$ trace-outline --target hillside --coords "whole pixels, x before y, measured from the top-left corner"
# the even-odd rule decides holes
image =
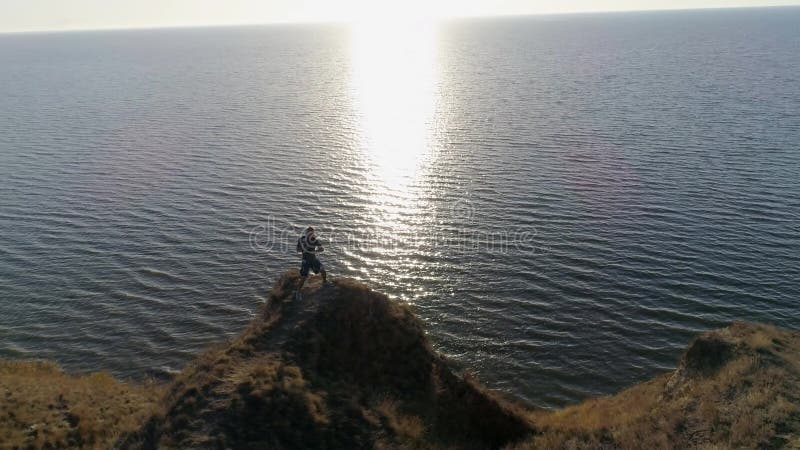
[[[9,361],[0,361],[0,449],[112,448],[122,434],[135,431],[155,410],[163,392],[160,387],[153,385],[123,384],[105,373],[96,373],[85,376],[72,376],[64,374],[56,365],[47,362]]]
[[[292,270],[277,282],[263,311],[245,332],[231,344],[209,351],[179,374],[165,397],[163,414],[155,416],[144,429],[125,444],[129,448],[394,448],[400,446],[418,447],[496,448],[525,437],[531,430],[523,413],[469,381],[453,375],[442,358],[432,351],[420,322],[407,307],[354,281],[340,280],[334,285],[321,286],[319,279],[311,279],[302,302],[290,302],[298,273]]]
[[[726,328],[705,333],[694,340],[683,354],[676,370],[634,386],[615,395],[586,401],[578,405],[558,411],[536,411],[529,414],[530,421],[536,425],[537,435],[514,449],[800,449],[800,333],[765,325],[737,322]]]
[[[608,397],[593,399],[559,411],[536,410],[481,387],[476,381],[453,374],[445,360],[431,349],[421,323],[407,307],[353,280],[341,279],[332,285],[322,285],[317,277],[309,280],[303,301],[292,301],[292,290],[299,273],[291,270],[276,283],[266,304],[243,334],[200,355],[166,386],[141,386],[119,383],[107,375],[69,376],[47,363],[3,363],[0,367],[0,448],[112,448],[138,449],[229,448],[233,449],[356,448],[659,449],[800,448],[800,333],[764,325],[740,323],[701,335],[690,344],[675,370]]]

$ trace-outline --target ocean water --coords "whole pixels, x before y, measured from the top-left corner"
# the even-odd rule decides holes
[[[277,276],[300,263],[292,248],[300,229],[312,223],[328,247],[322,259],[332,275],[356,277],[414,306],[437,349],[490,385],[546,407],[562,406],[590,396],[610,393],[672,368],[694,334],[738,320],[762,321],[798,329],[800,322],[800,7],[682,12],[596,14],[451,21],[443,24],[334,26],[310,25],[0,35],[0,358],[52,358],[73,372],[106,369],[121,377],[139,379],[177,371],[202,348],[237,334],[251,319]]]

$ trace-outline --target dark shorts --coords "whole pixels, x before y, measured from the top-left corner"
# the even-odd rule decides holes
[[[304,277],[308,275],[310,269],[316,274],[323,270],[323,266],[319,259],[315,256],[310,257],[304,257],[301,264],[300,275]]]

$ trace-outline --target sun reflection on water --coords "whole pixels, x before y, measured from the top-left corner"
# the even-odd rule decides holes
[[[435,113],[438,95],[437,42],[437,28],[434,22],[417,22],[404,24],[379,22],[353,24],[351,32],[351,90],[360,128],[360,146],[372,172],[376,201],[388,209],[409,207],[413,197],[412,187],[423,166],[432,163]]]

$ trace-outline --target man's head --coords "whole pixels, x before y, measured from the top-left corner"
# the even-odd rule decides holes
[[[314,236],[314,228],[310,226],[306,228],[305,232],[306,236],[310,238]]]

